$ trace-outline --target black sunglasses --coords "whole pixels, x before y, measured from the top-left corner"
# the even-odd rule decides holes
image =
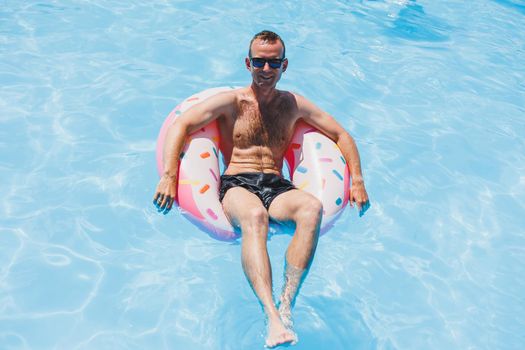
[[[272,59],[267,59],[263,58],[251,57],[250,60],[254,68],[263,68],[267,62],[272,69],[276,69],[281,67],[282,63],[285,59],[286,58]]]

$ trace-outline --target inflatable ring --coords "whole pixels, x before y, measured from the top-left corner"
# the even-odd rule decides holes
[[[224,213],[218,196],[220,182],[219,159],[219,130],[215,121],[188,136],[179,163],[177,202],[184,216],[211,236],[220,240],[233,240],[239,237]],[[345,160],[336,144],[322,133],[304,122],[299,122],[296,126],[291,142],[285,154],[285,158],[290,174],[290,179],[297,188],[310,193],[319,199],[323,205],[323,216],[321,226],[321,233],[327,232],[348,202],[349,192],[349,172]],[[163,174],[163,146],[168,129],[181,114],[194,105],[218,93],[234,89],[233,87],[221,87],[206,90],[191,96],[174,108],[164,121],[157,140],[156,157],[159,175]]]

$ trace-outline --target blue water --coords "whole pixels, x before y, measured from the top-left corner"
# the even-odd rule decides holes
[[[372,207],[363,218],[348,208],[333,230],[321,238],[313,266],[295,305],[299,349],[525,349],[525,4],[523,0],[429,1],[251,1],[94,1],[2,1],[0,14],[0,349],[261,349],[264,342],[264,315],[245,279],[240,264],[240,244],[215,241],[177,214],[158,215],[150,203],[157,180],[154,151],[157,133],[167,113],[186,96],[209,87],[248,84],[250,76],[242,64],[252,34],[266,28],[279,32],[286,42],[290,65],[279,86],[305,95],[338,119],[354,136],[359,146]],[[282,284],[283,254],[291,236],[276,235],[268,242],[277,294]]]

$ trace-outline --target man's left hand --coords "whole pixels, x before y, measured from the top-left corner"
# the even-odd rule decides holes
[[[369,199],[363,181],[359,182],[353,183],[350,190],[350,196],[349,201],[351,206],[357,205],[359,212],[359,216],[363,216],[365,212],[369,209],[370,205]]]

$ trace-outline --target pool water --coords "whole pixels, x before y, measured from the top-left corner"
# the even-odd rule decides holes
[[[276,30],[285,40],[290,65],[279,86],[303,94],[331,114],[357,139],[372,207],[362,219],[349,207],[331,231],[320,239],[315,261],[296,301],[295,321],[300,340],[295,349],[525,349],[525,2],[520,0],[432,1],[397,0],[379,1],[181,1],[5,1],[0,5],[0,349],[262,349],[265,326],[262,311],[240,267],[240,244],[216,241],[200,231],[179,214],[159,215],[151,203],[157,180],[154,149],[158,131],[167,113],[182,99],[205,88],[227,85],[246,85],[251,81],[243,62],[251,35],[262,29]],[[275,234],[268,243],[277,295],[281,289],[284,252],[291,236]]]

